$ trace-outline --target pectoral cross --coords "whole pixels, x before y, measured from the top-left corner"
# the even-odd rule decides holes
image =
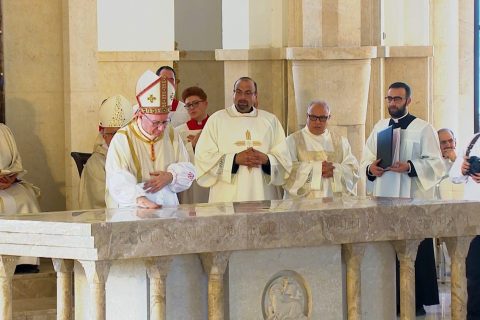
[[[147,101],[148,99],[150,103],[153,103],[154,100],[155,102],[156,98],[152,93],[147,99]]]
[[[261,142],[257,141],[253,141],[251,137],[251,134],[249,130],[247,130],[245,134],[245,140],[243,141],[239,141],[235,142],[235,145],[240,146],[246,146],[246,148],[248,148],[261,145]]]

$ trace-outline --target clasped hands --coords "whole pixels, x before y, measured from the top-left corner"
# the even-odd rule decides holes
[[[143,189],[148,193],[154,193],[159,191],[167,185],[173,181],[173,177],[172,173],[164,171],[157,171],[155,172],[151,172],[150,175],[152,178],[144,183]],[[139,207],[151,209],[157,209],[161,207],[161,206],[151,201],[147,198],[143,196],[137,198],[137,204]]]
[[[18,174],[11,174],[9,175],[5,175],[0,177],[0,190],[4,190],[8,188],[16,181],[17,175]]]
[[[461,169],[462,175],[466,176],[467,175],[470,168],[470,164],[468,161],[468,159],[469,157],[464,156],[464,160],[462,164]],[[477,173],[469,175],[475,183],[480,183],[480,173]]]
[[[400,173],[408,173],[410,170],[410,164],[407,162],[402,162],[400,161],[396,162],[391,166],[384,169],[378,165],[381,160],[382,159],[377,159],[369,166],[369,170],[372,175],[377,177],[381,177],[386,171],[390,171]]]
[[[242,165],[246,166],[250,168],[256,167],[260,167],[262,165],[267,164],[269,160],[267,155],[257,150],[252,147],[249,148],[236,154],[235,161],[236,165]]]

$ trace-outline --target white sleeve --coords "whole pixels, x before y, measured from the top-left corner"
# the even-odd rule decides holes
[[[450,179],[453,183],[458,184],[466,183],[468,179],[468,176],[464,176],[462,173],[461,169],[464,159],[463,154],[464,154],[463,150],[458,150],[460,151],[455,161],[452,165],[448,174],[449,174]]]
[[[142,189],[143,183],[137,185],[136,179],[130,172],[123,170],[116,170],[110,174],[107,178],[107,186],[110,191],[111,196],[119,205],[119,207],[136,207],[137,203],[136,201],[138,197],[146,196],[146,192]]]
[[[172,182],[168,186],[172,192],[177,193],[189,189],[196,177],[195,168],[192,163],[188,162],[179,162],[177,163],[173,163],[168,166],[167,171],[173,174],[173,178]]]

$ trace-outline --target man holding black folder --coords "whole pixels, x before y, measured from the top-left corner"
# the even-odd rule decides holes
[[[374,196],[433,199],[436,184],[442,177],[445,170],[439,145],[437,133],[430,124],[408,113],[408,106],[411,102],[411,89],[406,83],[396,82],[390,85],[387,96],[385,98],[391,118],[378,121],[366,142],[363,154],[362,167],[365,171],[368,179],[367,186],[372,187]],[[417,310],[419,314],[425,313],[422,305],[433,305],[439,303],[432,239],[426,239],[420,243],[415,264],[416,282],[416,298]],[[388,151],[394,154],[395,146],[398,146],[398,159],[392,163],[381,163],[387,159],[381,159],[376,155],[384,152],[377,149],[378,133],[392,125],[392,139],[394,135],[393,131],[398,128],[398,139],[396,145],[394,140]],[[385,138],[381,134],[380,139]]]

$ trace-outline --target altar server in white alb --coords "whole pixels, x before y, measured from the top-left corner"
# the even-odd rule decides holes
[[[200,87],[193,86],[185,89],[182,93],[182,99],[185,103],[183,107],[187,110],[190,117],[190,120],[183,124],[175,128],[175,129],[180,135],[184,143],[189,154],[190,159],[193,163],[196,145],[196,144],[205,125],[209,117],[207,113],[208,104],[207,95]],[[191,188],[179,194],[180,203],[184,204],[203,203],[208,202],[209,190],[210,189],[199,186],[195,180]]]
[[[131,105],[127,99],[121,95],[115,95],[107,99],[101,104],[99,112],[99,134],[95,143],[93,153],[86,163],[82,172],[79,189],[79,197],[80,209],[88,209],[105,208],[105,165],[108,148],[113,137],[119,129],[129,122],[133,116],[133,110]]]
[[[435,195],[435,186],[442,177],[445,170],[441,154],[437,133],[430,124],[408,113],[408,106],[411,102],[411,88],[403,82],[397,82],[390,85],[387,96],[385,98],[391,118],[379,121],[375,126],[366,143],[363,154],[362,167],[367,176],[369,183],[373,183],[373,192],[375,196],[433,199]],[[420,243],[415,261],[416,303],[417,315],[425,314],[424,305],[434,305],[439,303],[438,289],[432,239],[425,239]],[[378,165],[381,159],[377,159],[377,133],[391,125],[400,129],[399,161],[394,163],[391,167],[384,169]]]
[[[174,130],[170,123],[169,113],[174,94],[174,85],[165,77],[159,77],[148,69],[137,82],[136,95],[139,107],[135,117],[124,127],[118,130],[111,143],[108,151],[106,163],[106,203],[108,208],[129,207],[158,208],[163,205],[178,205],[178,199],[176,194],[189,188],[195,178],[195,168],[189,161],[188,154],[180,137]]]
[[[310,102],[307,111],[306,127],[286,137],[293,164],[293,169],[287,182],[284,186],[285,192],[285,198],[294,198],[298,197],[313,198],[331,197],[335,195],[356,195],[356,187],[358,179],[358,161],[353,155],[347,139],[332,132],[327,128],[331,116],[329,105],[324,101],[319,100]]]
[[[255,107],[257,95],[257,85],[251,78],[243,77],[235,81],[233,95],[233,105],[211,115],[204,128],[197,143],[195,153],[195,164],[198,175],[198,185],[210,188],[209,202],[220,202],[281,199],[281,191],[276,187],[283,185],[288,177],[292,165],[281,123],[273,114]]]

